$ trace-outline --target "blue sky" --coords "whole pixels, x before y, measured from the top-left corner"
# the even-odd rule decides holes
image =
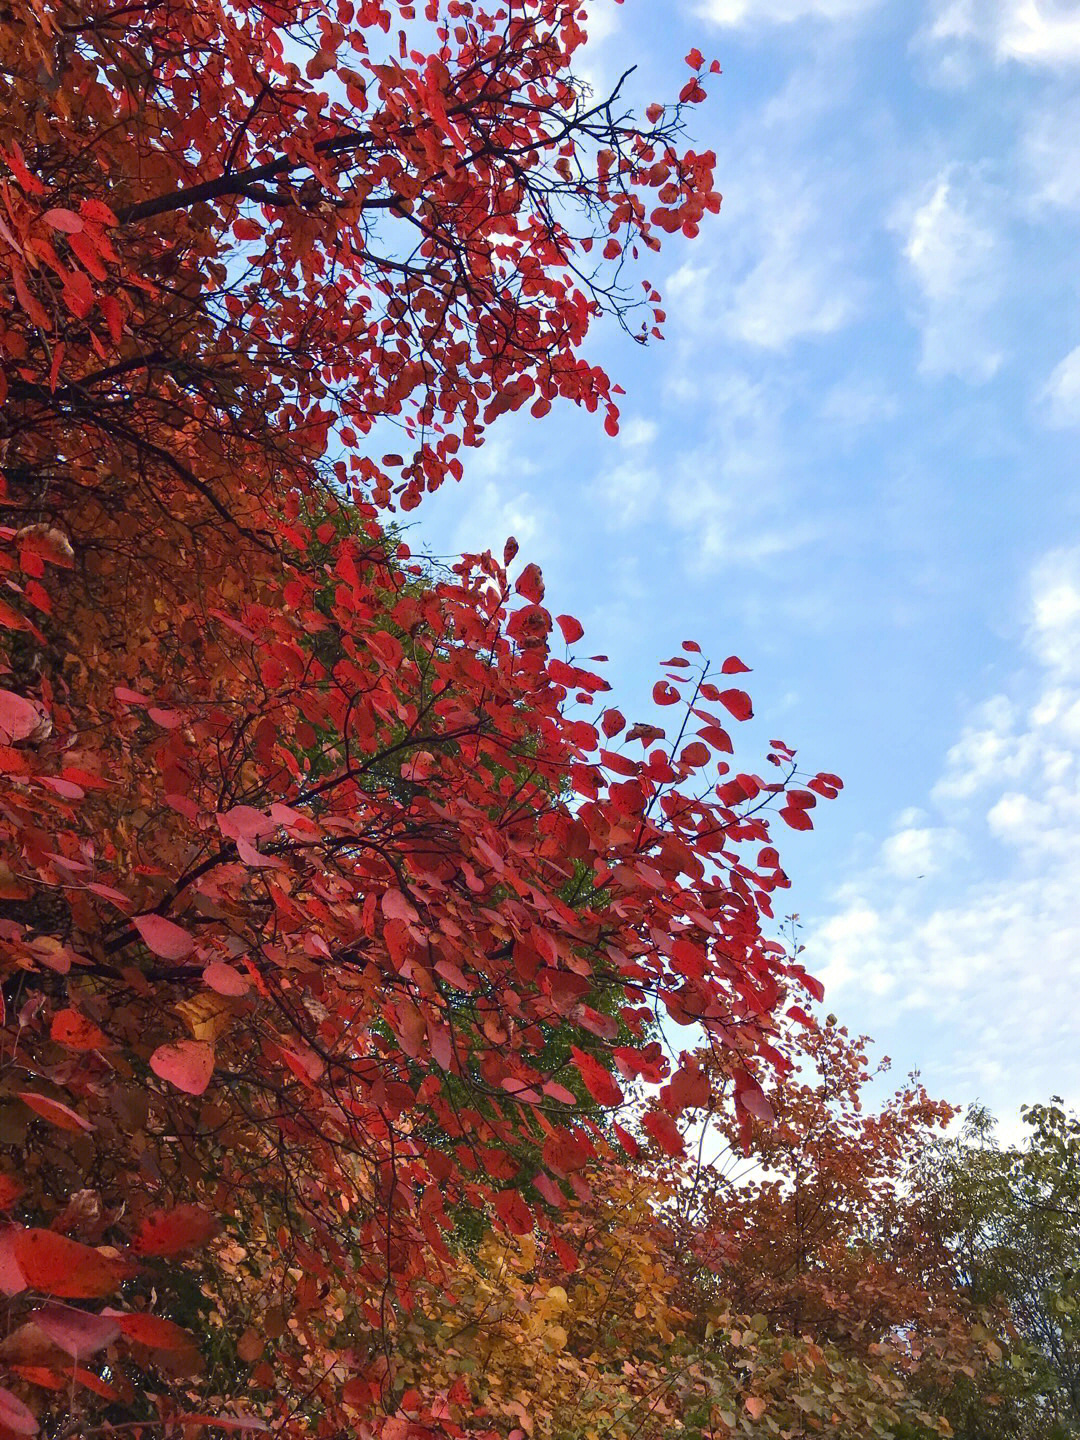
[[[740,728],[740,760],[753,769],[773,734],[796,746],[807,767],[838,771],[847,781],[843,799],[818,811],[813,835],[781,835],[811,969],[826,980],[828,1005],[950,1100],[984,1100],[1008,1119],[1022,1101],[1080,1093],[1080,489],[1075,482],[1080,398],[1080,0],[630,0],[593,3],[587,66],[598,87],[635,62],[634,99],[670,98],[688,74],[681,58],[695,44],[724,68],[693,118],[695,143],[716,149],[723,210],[695,242],[669,247],[647,273],[667,299],[667,340],[644,349],[606,331],[589,348],[627,390],[621,438],[608,440],[597,418],[562,408],[542,422],[507,416],[470,463],[464,483],[430,499],[420,530],[438,551],[499,547],[510,533],[543,568],[554,607],[580,616],[625,709],[644,717],[657,663],[685,637],[747,661],[758,719]]]

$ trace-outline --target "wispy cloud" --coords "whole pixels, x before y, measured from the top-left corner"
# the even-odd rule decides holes
[[[1022,139],[1022,164],[1029,193],[1029,203],[1036,213],[1050,209],[1080,212],[1080,150],[1075,137],[1080,131],[1080,101],[1076,97],[1039,107],[1029,116]]]
[[[737,371],[702,371],[683,403],[694,405],[693,441],[672,447],[669,440],[661,456],[654,443],[661,432],[651,422],[631,419],[620,439],[620,456],[601,473],[591,490],[597,509],[611,532],[647,524],[668,538],[683,570],[700,575],[728,567],[763,567],[810,543],[819,533],[818,525],[792,517],[791,466],[784,433],[789,400],[782,385],[758,382]]]
[[[925,811],[905,813],[881,846],[876,860],[840,890],[836,908],[811,937],[811,951],[837,1004],[859,993],[865,1021],[890,1045],[904,1014],[918,1014],[923,1056],[937,1085],[951,1087],[954,1098],[1014,1102],[1020,1075],[1027,1099],[1062,1092],[1080,1098],[1080,1014],[1074,1002],[1080,979],[1080,914],[1075,903],[1080,883],[1080,549],[1053,551],[1033,570],[1026,641],[1030,683],[1027,690],[997,694],[978,706],[948,754]]]
[[[664,290],[683,332],[714,333],[764,351],[785,352],[797,342],[829,336],[851,322],[858,312],[863,293],[835,196],[843,191],[842,181],[835,175],[828,180],[804,171],[800,158],[771,147],[745,153],[726,167],[725,200],[726,246],[711,263],[696,259],[672,274]]]
[[[1052,372],[1040,396],[1041,410],[1046,423],[1055,428],[1080,427],[1080,347],[1077,347],[1062,359]]]
[[[538,465],[524,454],[510,423],[496,429],[478,450],[466,453],[464,491],[449,486],[431,498],[431,512],[442,510],[447,523],[438,532],[449,542],[448,553],[479,552],[489,549],[500,551],[505,540],[512,535],[519,541],[523,559],[549,561],[558,549],[556,539],[559,530],[549,506],[529,489],[528,480],[538,474]]]
[[[723,27],[743,27],[785,24],[806,19],[837,21],[851,18],[874,7],[879,0],[706,0],[698,8],[698,13],[713,24]]]
[[[935,0],[930,20],[924,33],[924,44],[941,47],[954,54],[967,46],[988,49],[998,62],[1012,61],[1035,66],[1064,67],[1080,63],[1080,16],[1071,4],[1059,4],[1057,0]]]
[[[994,376],[1003,358],[987,323],[1001,290],[1003,275],[1002,242],[990,219],[993,207],[990,190],[975,171],[954,165],[942,171],[915,203],[894,216],[893,225],[900,232],[903,257],[918,294],[917,318],[922,332],[922,369],[930,375],[953,374],[978,383]]]

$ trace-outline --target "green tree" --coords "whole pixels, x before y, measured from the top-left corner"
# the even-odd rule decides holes
[[[950,1419],[960,1440],[1067,1440],[1080,1435],[1080,1120],[1054,1097],[1049,1104],[1024,1108],[1025,1135],[1018,1144],[1002,1145],[996,1137],[993,1117],[982,1107],[971,1108],[961,1133],[938,1143],[921,1175],[928,1221],[939,1233],[955,1268],[955,1280],[974,1308],[991,1318],[990,1351],[995,1363],[975,1381],[956,1387],[950,1402]]]

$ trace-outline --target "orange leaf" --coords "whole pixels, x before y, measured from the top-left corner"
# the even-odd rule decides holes
[[[143,1312],[121,1312],[107,1308],[101,1313],[111,1319],[126,1339],[153,1349],[176,1351],[188,1350],[194,1347],[193,1337],[181,1327],[168,1319]]]
[[[18,1097],[40,1116],[58,1128],[74,1133],[87,1132],[94,1130],[94,1125],[63,1103],[31,1092],[18,1092]]]
[[[107,1049],[109,1043],[107,1037],[93,1022],[72,1007],[56,1012],[50,1027],[50,1035],[53,1040],[66,1048],[78,1051],[89,1051]]]
[[[195,1205],[182,1205],[173,1209],[155,1211],[143,1218],[131,1247],[137,1254],[164,1257],[171,1257],[204,1244],[216,1235],[220,1227],[218,1220],[207,1211]]]
[[[130,1269],[120,1260],[49,1230],[31,1228],[16,1230],[12,1243],[15,1258],[29,1288],[39,1292],[69,1298],[93,1298],[114,1293]]]

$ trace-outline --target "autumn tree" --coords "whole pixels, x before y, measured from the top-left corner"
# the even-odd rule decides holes
[[[704,59],[694,51],[679,103],[634,123],[619,96],[591,97],[572,69],[585,29],[567,0],[497,6],[275,3],[236,5],[51,3],[9,5],[0,39],[3,555],[0,820],[2,1034],[0,1286],[8,1300],[0,1426],[19,1435],[214,1423],[322,1436],[445,1433],[445,1416],[409,1412],[395,1379],[398,1338],[426,1288],[445,1295],[475,1233],[550,1234],[551,1254],[573,1261],[556,1219],[632,1139],[624,1122],[650,1086],[675,1086],[641,1123],[670,1156],[682,1150],[678,1114],[703,1101],[698,1074],[672,1073],[656,1031],[663,1017],[699,1026],[745,1114],[758,1109],[775,1017],[806,977],[761,925],[783,876],[767,810],[802,830],[836,778],[798,776],[793,751],[775,741],[763,775],[732,771],[729,726],[752,713],[734,656],[713,670],[691,641],[666,663],[653,700],[676,724],[627,726],[571,617],[550,613],[538,569],[484,553],[441,572],[417,563],[384,522],[450,476],[500,411],[573,399],[617,422],[614,387],[580,352],[591,320],[607,308],[633,324],[626,263],[717,207],[710,156],[682,146],[682,108],[703,98]],[[645,328],[660,324],[659,296],[644,284]]]
[[[809,1338],[858,1370],[884,1357],[907,1407],[926,1416],[941,1415],[952,1391],[985,1371],[987,1356],[979,1306],[956,1282],[948,1251],[930,1215],[920,1180],[957,1110],[930,1097],[916,1076],[874,1104],[889,1061],[872,1064],[868,1040],[854,1037],[831,1015],[822,1022],[793,1006],[789,1046],[795,1065],[778,1075],[767,1094],[768,1113],[738,1115],[722,1105],[700,1136],[697,1156],[682,1181],[677,1207],[685,1238],[680,1252],[691,1257],[686,1279],[699,1304],[729,1306],[735,1313],[759,1315],[770,1333]]]
[[[948,1410],[956,1434],[966,1440],[1066,1440],[1080,1431],[1080,1120],[1056,1100],[1024,1109],[1025,1132],[1017,1142],[1002,1145],[993,1119],[983,1107],[972,1107],[961,1131],[943,1138],[926,1157],[919,1174],[921,1202],[948,1255],[956,1287],[984,1312],[994,1365],[957,1388]]]
[[[909,1372],[903,1342],[857,1347],[811,1327],[794,1335],[781,1317],[742,1313],[713,1286],[685,1284],[693,1254],[708,1242],[707,1222],[688,1228],[679,1203],[687,1178],[684,1161],[675,1175],[665,1174],[671,1162],[645,1155],[635,1165],[606,1165],[594,1175],[590,1199],[568,1206],[558,1234],[573,1251],[570,1265],[541,1238],[486,1235],[473,1253],[458,1256],[449,1291],[423,1286],[399,1337],[397,1378],[404,1410],[426,1422],[431,1415],[468,1433],[505,1432],[521,1437],[606,1436],[640,1440],[768,1435],[869,1440],[930,1440],[951,1434],[948,1421]],[[968,1361],[964,1346],[957,1346],[947,1358],[955,1375]]]

